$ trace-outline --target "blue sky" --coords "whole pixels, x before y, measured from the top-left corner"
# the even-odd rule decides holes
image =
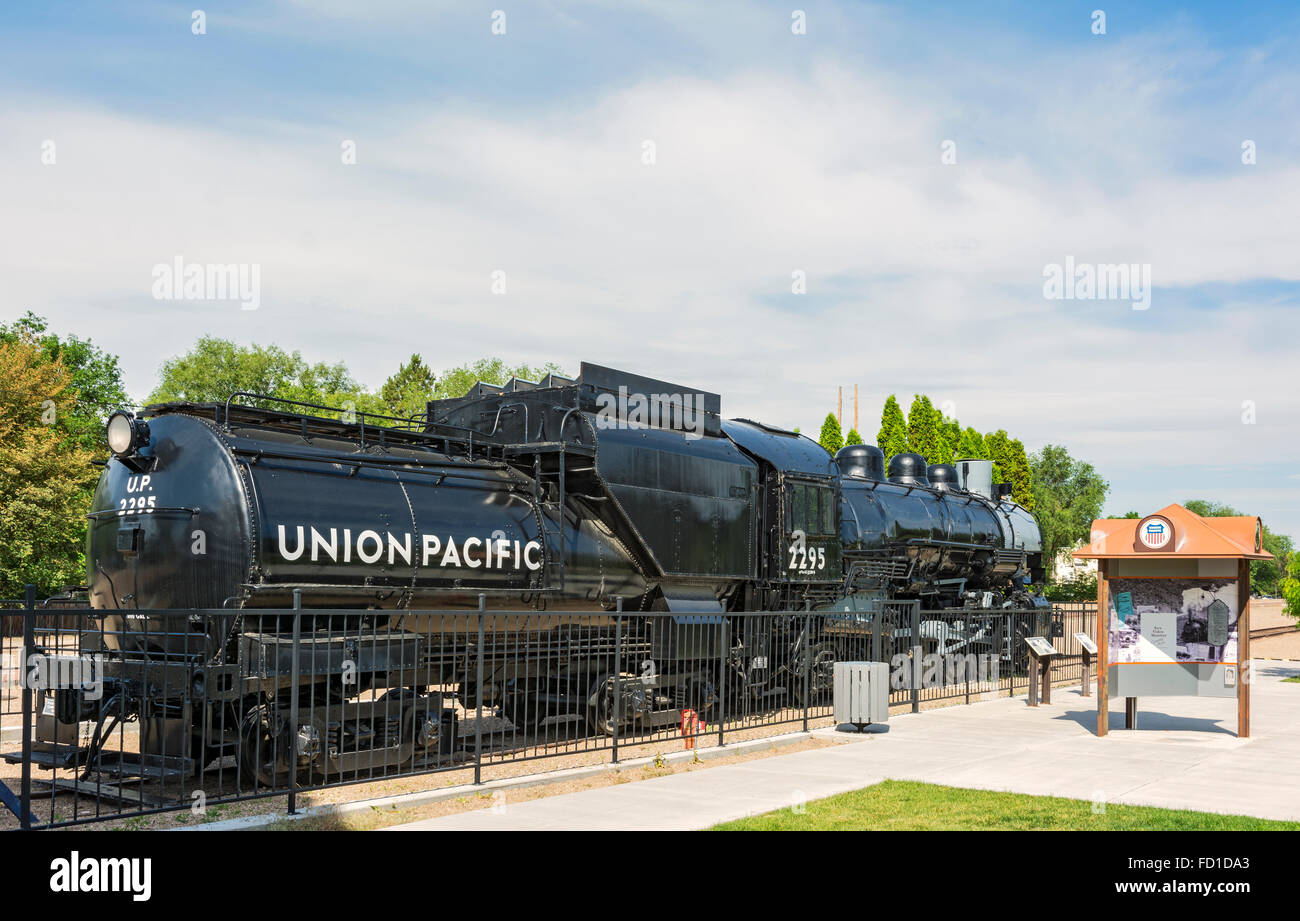
[[[374,387],[414,350],[439,369],[488,353],[516,361],[613,364],[723,393],[725,412],[814,430],[841,386],[860,385],[867,436],[886,394],[927,393],[979,429],[1006,428],[1032,448],[1063,442],[1111,480],[1110,511],[1151,510],[1195,495],[1232,503],[1300,536],[1300,447],[1294,354],[1300,289],[1300,112],[1295,4],[1089,3],[419,3],[349,0],[206,4],[206,34],[191,33],[193,2],[10,4],[0,10],[0,199],[6,206],[0,261],[8,284],[0,319],[31,310],[122,355],[131,393],[144,396],[160,363],[205,333],[301,349],[311,360],[342,360]],[[151,267],[181,257],[190,262],[259,264],[262,298],[255,312],[224,301],[168,302],[151,297]],[[1053,301],[1043,296],[1043,267],[1065,262],[1151,265],[1150,309],[1117,299]],[[806,12],[807,34],[791,33],[794,8]],[[505,35],[491,34],[493,10],[505,11]],[[491,293],[492,272],[509,279],[506,294]],[[343,142],[356,144],[356,164],[341,163]],[[792,293],[792,272],[807,278],[807,294]],[[1091,30],[1098,6],[1106,13],[1105,35]]]

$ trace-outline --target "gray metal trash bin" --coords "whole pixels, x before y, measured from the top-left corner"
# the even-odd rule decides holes
[[[860,730],[868,724],[886,722],[888,718],[889,694],[889,669],[887,663],[875,662],[838,662],[834,664],[833,681],[833,700],[834,718],[837,725],[852,724]]]

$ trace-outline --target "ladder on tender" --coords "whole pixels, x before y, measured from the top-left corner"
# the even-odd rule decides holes
[[[565,585],[565,571],[563,537],[563,530],[559,523],[563,517],[563,506],[556,507],[557,519],[552,519],[544,505],[540,515],[544,548],[543,572],[544,585],[547,590],[562,591]]]
[[[534,498],[541,522],[541,534],[544,544],[543,578],[546,591],[562,591],[565,586],[565,554],[563,524],[570,477],[576,474],[579,481],[584,481],[593,469],[594,451],[561,442],[538,442],[511,446],[505,449],[505,458],[517,468],[533,476]]]

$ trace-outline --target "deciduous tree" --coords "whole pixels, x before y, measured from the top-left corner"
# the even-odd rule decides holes
[[[1043,539],[1044,563],[1050,575],[1054,568],[1057,551],[1089,538],[1091,521],[1100,516],[1109,484],[1096,473],[1092,465],[1072,458],[1065,447],[1049,444],[1032,456],[1031,463],[1035,513]]]
[[[0,595],[14,597],[30,582],[44,597],[64,587],[83,584],[85,517],[91,501],[91,487],[96,477],[92,452],[81,443],[81,433],[65,430],[52,420],[49,411],[52,406],[55,419],[75,414],[77,406],[73,376],[58,357],[51,360],[42,343],[28,332],[0,340]]]
[[[1250,563],[1252,592],[1259,595],[1276,596],[1282,593],[1282,583],[1286,576],[1295,548],[1291,537],[1273,532],[1265,523],[1262,528],[1262,547],[1274,556],[1275,560],[1257,560]],[[1183,507],[1202,517],[1239,517],[1246,514],[1229,505],[1200,499],[1190,499],[1183,503]]]
[[[1300,554],[1292,553],[1287,569],[1287,577],[1280,582],[1280,592],[1285,601],[1285,608],[1286,612],[1300,621]]]
[[[382,411],[381,400],[367,392],[352,376],[344,363],[308,363],[298,351],[288,352],[275,345],[242,345],[216,337],[204,336],[186,353],[168,360],[162,365],[159,382],[148,398],[147,403],[178,401],[202,402],[223,401],[233,393],[246,392],[347,410]],[[243,402],[258,404],[254,398],[241,398]]]
[[[129,399],[124,387],[118,357],[105,352],[90,341],[71,335],[61,337],[50,331],[46,319],[29,312],[12,324],[0,325],[0,341],[11,343],[25,341],[38,347],[40,360],[60,363],[70,376],[70,388],[75,400],[68,412],[58,413],[54,423],[58,429],[71,435],[81,447],[96,451],[102,449],[104,425],[110,412],[128,405]]]
[[[539,367],[523,364],[511,366],[499,358],[489,357],[445,370],[438,377],[435,390],[437,399],[457,398],[465,395],[474,384],[480,382],[503,385],[513,378],[539,382],[547,373],[565,374],[562,368],[553,361]]]

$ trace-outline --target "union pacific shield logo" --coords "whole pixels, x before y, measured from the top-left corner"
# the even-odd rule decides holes
[[[1151,516],[1140,521],[1137,530],[1137,549],[1156,551],[1168,549],[1172,545],[1173,527],[1171,522],[1162,516]]]

